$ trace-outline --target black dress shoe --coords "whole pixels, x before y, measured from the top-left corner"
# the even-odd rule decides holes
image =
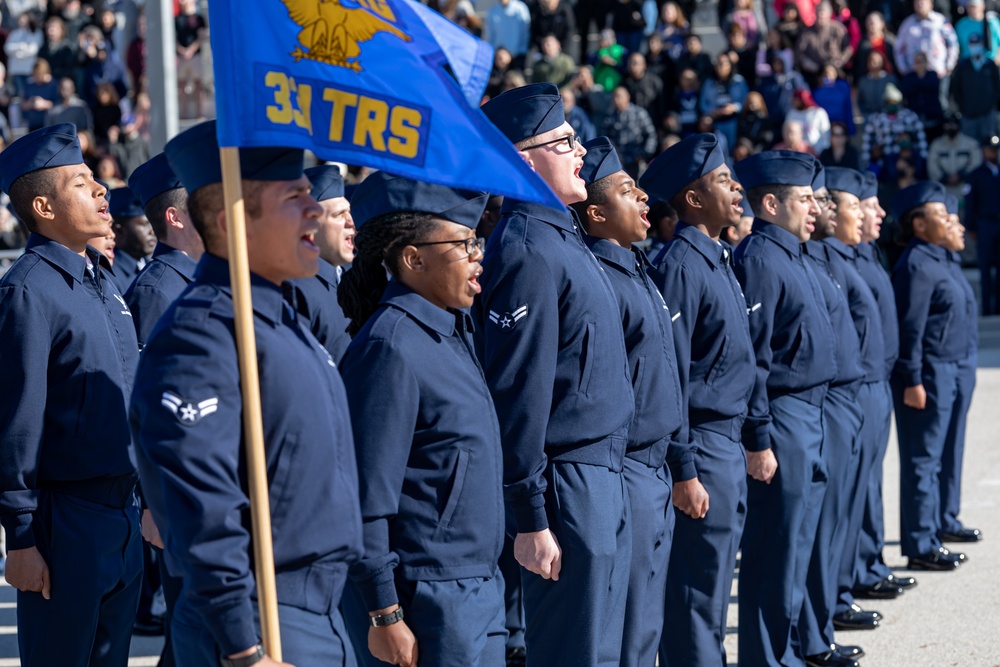
[[[882,617],[880,613],[876,611],[868,611],[862,610],[858,605],[852,605],[849,611],[837,613],[833,618],[833,625],[836,630],[871,630],[880,626],[879,622]]]
[[[940,534],[941,540],[945,542],[952,542],[969,543],[981,541],[983,538],[982,532],[978,529],[972,528],[963,528],[954,532],[945,531]]]
[[[861,646],[853,645],[842,645],[834,643],[831,648],[836,652],[845,657],[856,660],[864,657],[865,653]]]
[[[825,653],[805,657],[805,662],[808,667],[860,667],[859,663],[854,659],[846,657],[835,651],[832,650]]]
[[[905,590],[904,591],[917,585],[917,581],[914,577],[902,576],[898,576],[894,574],[890,574],[886,577],[891,583]]]
[[[137,618],[133,626],[133,634],[140,636],[164,636],[164,620],[162,616],[148,616],[141,618]]]
[[[871,586],[855,589],[853,593],[855,597],[871,599],[894,599],[902,595],[904,591],[902,587],[886,578]]]
[[[506,655],[506,663],[507,667],[524,667],[526,664],[526,651],[524,647],[515,647],[507,650]]]
[[[964,554],[951,552],[943,547],[939,548],[930,552],[914,557],[909,557],[909,569],[936,571],[950,571],[958,568],[967,558]]]

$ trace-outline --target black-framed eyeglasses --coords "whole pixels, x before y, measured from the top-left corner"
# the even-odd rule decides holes
[[[409,244],[415,247],[419,247],[426,246],[451,243],[456,244],[463,244],[468,255],[472,255],[478,252],[483,252],[486,242],[486,238],[468,238],[466,239],[459,239],[430,242],[422,242]]]
[[[832,202],[832,196],[814,196],[815,199],[818,205],[822,206],[826,206]]]
[[[570,150],[575,150],[576,144],[582,142],[579,136],[575,134],[565,136],[546,142],[524,148],[521,150],[530,150],[540,148],[546,146],[557,144],[561,142],[566,141]]]

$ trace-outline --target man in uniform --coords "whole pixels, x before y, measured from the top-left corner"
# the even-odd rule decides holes
[[[314,239],[321,251],[318,274],[312,278],[290,281],[285,294],[291,297],[297,310],[309,321],[311,331],[330,353],[334,360],[339,362],[350,342],[350,337],[346,331],[349,323],[337,301],[337,287],[345,267],[353,261],[355,225],[351,215],[351,204],[344,195],[344,182],[338,167],[331,165],[323,165],[308,169],[304,172],[312,184],[311,194],[324,209],[320,220],[321,226]]]
[[[981,277],[982,315],[987,316],[1000,312],[1000,202],[996,196],[1000,183],[1000,167],[997,162],[1000,157],[1000,137],[990,136],[982,144],[983,162],[967,176],[967,183],[969,190],[966,199],[966,220],[968,228],[975,238]]]
[[[678,457],[677,436],[681,423],[681,395],[669,308],[647,274],[649,263],[643,251],[633,245],[644,240],[649,229],[647,195],[625,171],[609,138],[598,137],[585,144],[587,150],[581,175],[587,184],[587,200],[572,205],[587,232],[585,242],[603,266],[618,299],[637,409],[630,428],[624,471],[632,513],[632,554],[621,661],[621,665],[653,665],[664,628],[662,607],[675,517],[671,504],[671,476],[688,477],[682,469],[690,466],[691,451],[683,461]]]
[[[677,143],[653,161],[639,182],[654,195],[670,202],[681,218],[672,241],[654,258],[655,278],[673,315],[673,333],[682,391],[682,425],[678,441],[692,453],[692,466],[674,478],[673,496],[676,524],[668,575],[661,663],[670,667],[714,667],[725,662],[726,619],[736,557],[746,515],[747,462],[740,435],[755,377],[753,349],[749,335],[745,299],[733,273],[729,249],[718,242],[723,228],[737,224],[742,213],[740,187],[732,177],[715,134],[698,134]]]
[[[739,653],[746,665],[801,664],[802,656],[791,640],[802,606],[808,568],[827,480],[822,455],[823,431],[823,404],[829,383],[836,375],[832,328],[817,277],[801,248],[812,232],[819,210],[812,189],[815,160],[809,155],[787,151],[766,151],[739,162],[737,171],[740,183],[746,188],[748,204],[756,215],[752,233],[736,250],[736,275],[746,295],[750,331],[756,358],[756,378],[742,437],[748,452],[760,453],[749,462],[748,503],[739,586]],[[765,481],[758,481],[758,465],[774,471],[777,462],[777,473]]]
[[[157,238],[140,202],[131,189],[127,187],[121,187],[110,191],[108,195],[116,240],[115,274],[122,292],[127,291],[133,280],[149,261],[157,243]]]
[[[6,531],[7,581],[18,590],[17,610],[19,655],[25,667],[80,666],[122,667],[127,663],[131,630],[138,603],[142,557],[138,507],[134,492],[136,477],[127,413],[138,352],[130,313],[113,281],[107,260],[86,245],[89,239],[110,234],[111,222],[104,190],[84,163],[74,125],[58,124],[31,133],[16,141],[0,154],[0,187],[9,195],[18,217],[31,232],[24,255],[13,264],[0,282],[0,365],[5,377],[0,393],[0,477],[0,518]]]
[[[242,432],[242,407],[226,237],[227,231],[215,121],[194,126],[166,144],[168,162],[189,193],[187,210],[206,247],[192,282],[155,325],[142,355],[130,417],[136,437],[144,496],[163,535],[168,569],[182,578],[183,588],[172,618],[173,645],[178,665],[204,667],[248,665],[275,665],[259,645]],[[278,148],[240,149],[247,219],[247,243],[261,388],[262,425],[265,443],[283,656],[293,665],[354,664],[338,607],[349,565],[361,552],[357,472],[345,392],[331,356],[302,325],[282,294],[283,281],[315,275],[320,250],[313,240],[322,210],[311,196],[301,150]]]
[[[606,275],[583,241],[576,215],[566,207],[554,208],[507,199],[501,219],[486,248],[478,307],[477,346],[498,412],[504,451],[505,497],[513,519],[514,553],[522,570],[528,666],[619,665],[631,549],[629,506],[622,470],[634,403],[618,303]],[[482,108],[566,206],[588,197],[580,172],[586,151],[565,119],[559,91],[553,84],[534,84],[502,93]]]

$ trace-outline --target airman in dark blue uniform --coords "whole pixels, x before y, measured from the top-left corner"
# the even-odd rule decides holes
[[[260,665],[276,665],[260,649],[252,563],[240,385],[215,122],[211,121],[189,129],[166,144],[167,161],[189,192],[188,209],[206,248],[192,282],[156,324],[142,353],[130,415],[136,439],[144,497],[162,533],[168,569],[184,580],[171,625],[177,664],[210,667],[243,657],[262,656]],[[282,282],[315,274],[320,249],[312,241],[322,209],[311,196],[300,149],[262,148],[239,150],[243,178],[257,182],[248,205],[247,234],[258,363],[283,657],[295,665],[355,663],[338,608],[349,565],[361,554],[361,531],[356,464],[346,394],[332,358],[302,324],[282,293]]]
[[[857,666],[856,658],[864,654],[860,647],[835,645],[833,620],[838,593],[839,570],[848,536],[852,487],[858,475],[863,414],[857,398],[864,372],[860,363],[861,343],[850,309],[845,276],[831,256],[841,250],[851,253],[841,239],[857,242],[860,238],[862,213],[859,196],[864,177],[857,171],[834,168],[826,169],[817,161],[813,189],[820,208],[810,240],[805,243],[804,250],[818,279],[833,329],[833,338],[826,343],[834,348],[837,374],[831,384],[823,405],[823,460],[828,478],[806,582],[806,595],[798,625],[798,639],[808,667]]]
[[[804,662],[792,636],[802,608],[806,577],[827,480],[822,454],[823,432],[823,405],[829,383],[836,378],[836,360],[831,342],[834,335],[819,282],[801,247],[810,234],[819,211],[813,192],[814,158],[804,154],[785,151],[765,151],[737,164],[738,181],[746,188],[748,203],[756,215],[752,234],[736,249],[736,275],[746,295],[750,331],[755,351],[757,376],[743,432],[744,447],[757,459],[748,461],[748,514],[744,533],[739,586],[739,652],[742,665],[800,665]],[[772,473],[768,482],[757,481],[757,466]]]
[[[954,570],[966,559],[964,554],[949,551],[942,546],[940,475],[941,463],[958,389],[959,362],[968,357],[968,331],[977,324],[967,308],[966,291],[950,267],[951,257],[947,247],[950,224],[945,204],[945,189],[938,183],[922,181],[900,191],[893,200],[893,208],[903,232],[912,239],[893,271],[892,280],[896,298],[900,337],[900,353],[891,381],[900,453],[900,520],[902,552],[913,569]]]
[[[740,189],[730,172],[716,136],[704,133],[683,140],[655,159],[639,181],[651,194],[671,202],[681,217],[673,238],[654,259],[652,275],[670,309],[681,386],[682,424],[677,440],[692,460],[675,473],[673,491],[676,523],[667,582],[663,638],[660,651],[661,664],[673,667],[714,667],[725,662],[726,619],[736,557],[746,515],[747,458],[741,443],[741,431],[755,377],[754,353],[749,333],[745,298],[732,270],[730,251],[718,241],[723,228],[737,223],[742,212]]]
[[[643,241],[649,228],[647,195],[625,171],[610,140],[602,136],[585,143],[587,150],[581,175],[587,184],[588,199],[573,206],[587,232],[585,242],[603,266],[618,300],[635,397],[636,411],[629,432],[624,471],[632,512],[632,556],[621,658],[621,665],[654,665],[663,629],[663,604],[675,516],[671,504],[671,472],[682,478],[681,467],[690,466],[694,454],[685,448],[683,462],[676,439],[681,425],[681,393],[669,308],[647,273],[651,266],[642,250],[632,245]]]
[[[22,666],[125,666],[139,594],[142,556],[138,506],[134,492],[137,477],[127,412],[138,355],[131,315],[112,278],[107,260],[87,245],[88,239],[109,234],[111,223],[103,188],[85,165],[74,125],[60,124],[35,131],[12,143],[0,155],[0,185],[31,234],[25,252],[0,280],[0,363],[5,377],[0,394],[0,518],[6,531],[6,580],[17,589],[18,644]]]
[[[296,308],[308,320],[310,330],[331,354],[335,361],[339,361],[350,342],[350,337],[347,333],[348,321],[337,301],[337,289],[346,266],[353,262],[355,225],[351,213],[351,206],[344,194],[344,182],[338,167],[331,165],[324,165],[307,169],[305,173],[313,185],[312,195],[324,208],[320,229],[315,238],[321,250],[318,274],[313,278],[291,281],[289,285]]]
[[[982,314],[987,316],[1000,313],[1000,200],[995,196],[1000,185],[1000,167],[997,162],[1000,155],[1000,138],[988,135],[982,142],[983,161],[978,167],[970,172],[966,178],[968,193],[966,200],[966,218],[970,231],[976,235],[978,260],[981,278]]]
[[[358,223],[358,257],[341,285],[341,297],[355,335],[340,365],[355,428],[365,548],[363,558],[350,569],[353,584],[343,603],[361,664],[373,665],[418,663],[445,666],[501,667],[505,663],[504,588],[497,564],[503,540],[502,456],[499,425],[486,381],[474,352],[468,310],[478,292],[482,241],[474,236],[488,197],[485,193],[461,191],[377,172],[361,183],[352,200]]]
[[[477,303],[477,347],[496,406],[503,440],[505,497],[513,518],[514,554],[522,566],[528,666],[619,665],[631,548],[629,505],[622,471],[634,403],[618,304],[607,276],[583,241],[576,216],[571,210],[506,200],[501,221],[489,240],[483,262],[482,294]],[[502,93],[482,108],[566,205],[586,199],[585,183],[578,176],[586,152],[565,120],[559,91],[552,84],[537,84]]]
[[[155,248],[157,239],[143,209],[141,203],[129,186],[111,190],[108,195],[114,230],[116,237],[116,250],[114,263],[116,280],[123,293],[127,291],[134,279],[150,260]]]

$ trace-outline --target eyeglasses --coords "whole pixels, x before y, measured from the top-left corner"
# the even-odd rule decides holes
[[[828,196],[815,196],[814,198],[817,204],[821,206],[826,206],[832,201],[832,197]]]
[[[570,150],[575,150],[576,144],[578,143],[582,143],[580,137],[575,134],[565,136],[546,142],[524,148],[521,150],[531,150],[543,147],[545,146],[557,144],[561,142],[566,141]]]
[[[485,246],[486,238],[468,238],[466,239],[459,239],[429,242],[412,243],[411,246],[418,247],[450,243],[457,244],[463,244],[466,252],[470,256],[483,251]]]

